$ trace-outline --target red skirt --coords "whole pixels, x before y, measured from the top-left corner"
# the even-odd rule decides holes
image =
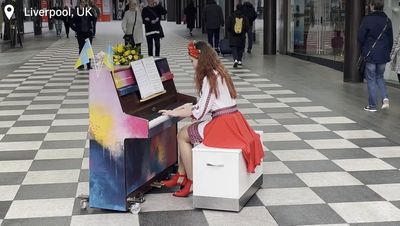
[[[213,119],[209,122],[207,124],[204,129],[204,135],[203,144],[210,147],[237,149],[241,149],[247,166],[247,171],[253,173],[255,172],[255,168],[263,161],[264,153],[263,146],[260,139],[260,135],[254,132],[254,131],[249,125],[244,117],[240,112],[236,110],[232,112],[221,110],[223,111],[213,112]],[[194,134],[197,130],[197,123],[189,127],[189,136],[192,132],[193,138],[202,139],[198,135]]]

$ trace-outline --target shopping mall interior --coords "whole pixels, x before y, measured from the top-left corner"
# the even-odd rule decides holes
[[[254,172],[247,172],[241,149],[226,149],[207,147],[202,144],[193,147],[193,193],[183,198],[174,196],[180,187],[169,188],[159,182],[176,171],[181,146],[176,143],[177,131],[193,123],[191,118],[170,117],[163,123],[153,121],[153,113],[163,107],[169,97],[195,104],[199,95],[195,84],[196,76],[187,46],[190,40],[208,42],[203,13],[209,1],[195,0],[196,15],[192,35],[187,27],[187,17],[184,12],[190,0],[156,0],[168,13],[160,18],[165,38],[161,38],[161,58],[154,61],[166,93],[148,100],[135,95],[142,87],[121,85],[116,77],[123,76],[123,71],[131,71],[131,80],[138,79],[135,63],[124,67],[114,60],[113,73],[107,67],[104,54],[118,54],[118,46],[124,43],[122,25],[129,0],[95,0],[94,4],[101,10],[97,20],[96,34],[91,43],[93,53],[92,70],[78,70],[74,68],[78,59],[83,62],[84,58],[79,55],[77,38],[72,30],[67,38],[64,25],[58,36],[55,21],[47,17],[24,16],[23,8],[49,9],[59,6],[75,7],[80,0],[0,0],[2,10],[0,19],[0,226],[105,225],[172,225],[250,226],[299,225],[383,225],[400,225],[400,79],[388,62],[384,76],[391,108],[382,109],[380,99],[375,113],[363,110],[368,103],[368,87],[356,66],[361,47],[357,39],[358,28],[364,16],[370,13],[367,0],[215,0],[222,10],[225,23],[220,29],[220,39],[229,37],[228,22],[239,3],[251,2],[257,15],[252,29],[254,43],[251,53],[244,53],[242,66],[236,68],[231,54],[219,54],[218,58],[231,77],[237,93],[236,106],[252,129],[260,133],[264,156]],[[391,18],[394,40],[400,32],[400,0],[384,0],[384,14]],[[143,35],[141,49],[144,59],[149,59],[147,42]],[[14,5],[14,14],[8,19],[3,10],[9,4]],[[147,6],[147,0],[140,0],[140,9]],[[214,120],[214,115],[208,114],[204,120]],[[159,68],[167,68],[167,74]]]

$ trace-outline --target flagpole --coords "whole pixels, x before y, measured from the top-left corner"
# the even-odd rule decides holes
[[[97,66],[96,62],[95,58],[96,58],[94,53],[93,46],[92,47],[91,43],[89,39],[87,39],[89,42],[90,48],[92,51],[93,55],[93,59],[94,63],[95,71],[97,78],[99,77],[97,68],[96,64]]]

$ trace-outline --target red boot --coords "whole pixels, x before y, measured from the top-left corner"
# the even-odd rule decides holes
[[[185,185],[187,179],[186,175],[182,175],[177,172],[175,175],[168,180],[161,181],[162,184],[166,187],[170,188],[176,186]]]
[[[189,195],[192,191],[192,183],[194,183],[190,180],[188,178],[183,188],[180,190],[174,193],[173,195],[177,197],[188,197]]]

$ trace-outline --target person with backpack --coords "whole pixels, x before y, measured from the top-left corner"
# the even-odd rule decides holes
[[[390,55],[393,44],[393,34],[392,23],[388,16],[383,12],[384,4],[383,0],[371,0],[369,4],[371,11],[371,13],[364,17],[361,23],[358,34],[358,39],[362,47],[362,55],[365,59],[365,71],[364,75],[367,81],[369,97],[368,100],[368,105],[363,109],[366,111],[373,112],[377,112],[377,92],[379,89],[382,100],[382,109],[389,109],[389,100],[386,88],[384,76],[386,65],[386,63],[390,62]]]
[[[248,31],[249,27],[249,23],[243,12],[243,5],[239,3],[237,6],[235,11],[231,17],[230,16],[229,22],[227,26],[229,34],[229,40],[232,51],[232,54],[234,62],[233,68],[237,68],[238,66],[242,66],[242,59],[245,47],[246,39],[246,32]]]
[[[253,31],[254,23],[258,16],[256,11],[253,5],[248,1],[244,3],[243,4],[243,13],[248,20],[249,22],[249,28],[247,32],[248,43],[247,52],[247,53],[251,53],[252,49],[253,41]]]

